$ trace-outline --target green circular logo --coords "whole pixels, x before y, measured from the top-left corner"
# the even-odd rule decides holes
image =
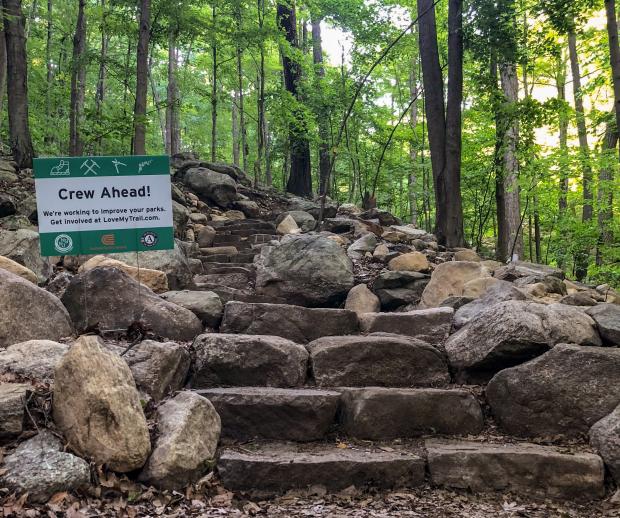
[[[55,250],[61,253],[65,253],[70,252],[73,248],[73,240],[69,235],[65,234],[60,234],[54,239],[54,244]]]

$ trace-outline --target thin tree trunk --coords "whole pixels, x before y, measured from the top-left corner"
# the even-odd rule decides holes
[[[9,130],[12,150],[14,158],[20,168],[31,168],[34,154],[29,125],[28,104],[28,82],[26,46],[21,0],[2,0],[3,5],[4,27],[7,57],[7,84],[8,100]]]
[[[517,154],[517,147],[519,136],[519,128],[518,121],[514,115],[511,120],[503,121],[504,128],[502,145],[503,157],[503,221],[504,231],[501,249],[505,251],[504,261],[523,258],[523,236],[521,230],[520,196],[518,179],[519,175],[519,166]],[[501,63],[500,68],[500,79],[505,101],[508,105],[515,105],[518,101],[518,79],[516,73],[516,65],[512,63]]]
[[[599,173],[599,177],[597,197],[598,209],[598,239],[596,251],[596,265],[600,267],[603,263],[603,246],[612,244],[614,241],[614,233],[611,225],[613,220],[613,196],[614,170],[617,169],[617,162],[613,157],[613,150],[617,147],[619,138],[617,127],[608,122],[603,143],[602,155],[610,155],[603,158],[604,164]]]
[[[53,69],[51,58],[52,32],[52,17],[53,9],[52,0],[47,0],[47,13],[46,50],[46,80],[47,84],[46,93],[46,130],[44,140],[47,144],[53,141],[53,135],[51,113],[51,97],[52,91]],[[6,55],[6,49],[5,44],[3,41],[4,52]]]
[[[538,197],[535,193],[533,197],[534,213],[534,235],[535,243],[536,263],[542,263],[541,246],[541,236],[540,221],[539,206]]]
[[[612,73],[614,95],[615,103],[614,101],[615,113],[616,127],[620,129],[620,48],[618,40],[618,26],[617,21],[615,0],[605,0],[605,5],[610,56],[610,62]]]
[[[157,85],[151,71],[153,70],[153,58],[154,46],[152,46],[149,58],[148,74],[150,83],[153,100],[157,113],[157,117],[159,124],[163,147],[166,149],[166,141],[167,137],[165,115],[164,113],[162,116],[161,101],[157,88]]]
[[[582,217],[583,222],[591,221],[593,216],[593,194],[591,189],[592,177],[592,170],[589,161],[589,149],[581,83],[580,68],[578,58],[576,36],[574,32],[568,33],[568,43],[573,83],[573,89],[577,127],[579,143],[582,174],[583,204]],[[583,280],[587,274],[589,252],[586,249],[577,254],[575,264],[575,275],[578,280]]]
[[[142,155],[146,154],[146,117],[147,101],[148,79],[148,62],[150,31],[150,16],[151,0],[140,0],[140,9],[139,36],[137,49],[136,74],[136,92],[134,110],[134,131],[132,151],[134,155]]]
[[[176,29],[171,29],[169,35],[168,62],[168,78],[167,91],[166,114],[166,150],[169,155],[176,155],[180,150],[179,108],[179,94],[176,76],[177,72],[178,50],[176,46]]]
[[[312,30],[313,56],[313,61],[317,78],[317,90],[321,95],[317,116],[318,120],[319,141],[319,195],[329,195],[329,188],[328,181],[330,173],[330,147],[329,114],[323,101],[325,71],[323,59],[323,55],[321,31],[321,18],[313,18],[311,22]]]
[[[86,21],[85,12],[86,0],[79,0],[77,21],[76,28],[73,40],[73,57],[71,82],[70,117],[70,131],[69,154],[72,156],[81,156],[83,153],[83,143],[81,139],[80,131],[84,106],[85,84],[85,77],[86,69],[84,61],[86,50]]]
[[[267,186],[271,187],[273,182],[271,166],[271,142],[269,130],[269,126],[266,116],[264,119],[264,131],[265,153],[265,182]]]
[[[418,60],[416,56],[412,59],[409,77],[409,88],[410,98],[413,102],[410,112],[410,127],[412,132],[412,136],[409,142],[409,154],[411,171],[408,176],[408,195],[410,211],[411,224],[417,227],[418,223],[417,194],[416,190],[417,186],[417,168],[418,152],[416,139],[416,135],[418,120],[418,104],[417,100],[419,95],[418,86],[418,73],[417,69],[418,65]]]
[[[238,99],[239,116],[241,147],[241,151],[243,170],[247,172],[248,168],[248,157],[247,132],[245,120],[244,101],[243,69],[242,66],[242,49],[240,45],[237,45],[236,50],[237,70],[238,92],[237,91]],[[241,7],[239,5],[236,11],[236,23],[238,32],[241,33],[242,27],[242,20]]]
[[[211,103],[211,161],[215,162],[217,157],[217,106],[218,100],[217,95],[218,91],[217,84],[217,70],[218,66],[217,55],[217,47],[215,33],[215,29],[214,31],[212,45],[212,80]],[[216,25],[216,17],[217,15],[215,2],[212,7],[212,19],[214,30]]]
[[[240,137],[239,133],[238,112],[238,93],[239,92],[235,91],[232,104],[231,117],[232,115],[232,130],[233,150],[232,148],[233,156],[233,164],[238,167],[240,164]]]
[[[296,195],[310,197],[312,193],[311,164],[308,132],[304,114],[298,107],[293,115],[294,122],[290,125],[289,131],[290,149],[290,172],[286,190]],[[295,49],[299,48],[296,36],[296,22],[295,7],[277,3],[277,24],[279,29],[284,32],[288,44]],[[300,77],[300,64],[291,58],[288,53],[282,53],[284,80],[286,90],[298,101],[300,100],[300,91],[299,87]]]
[[[254,182],[255,187],[258,187],[259,182],[262,175],[262,167],[265,144],[265,52],[264,43],[261,38],[259,46],[259,65],[257,81],[258,86],[257,99],[257,112],[258,116],[257,131],[257,155],[255,167]],[[262,33],[264,24],[264,0],[257,0],[257,10],[259,31]]]
[[[560,180],[559,189],[560,187],[559,206],[560,216],[564,213],[567,207],[568,181],[568,169],[569,165],[568,156],[568,118],[566,112],[566,64],[564,60],[562,52],[558,59],[557,64],[556,83],[558,98],[560,102],[559,113],[559,135],[560,157],[560,168],[559,172]]]
[[[97,120],[101,122],[101,119],[106,90],[106,71],[107,59],[110,37],[107,32],[106,21],[107,12],[106,11],[106,0],[101,0],[102,17],[103,17],[101,25],[101,42],[98,79],[95,99]],[[98,140],[98,148],[101,152],[102,144],[102,136]]]

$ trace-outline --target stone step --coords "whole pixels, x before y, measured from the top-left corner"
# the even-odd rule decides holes
[[[217,246],[230,245],[234,246],[242,242],[241,236],[226,234],[217,234],[214,238],[213,242],[213,246]]]
[[[202,256],[220,256],[218,255],[227,256],[232,256],[238,254],[238,249],[234,246],[212,246],[214,247],[202,248],[199,249]]]
[[[283,304],[250,304],[239,302],[228,302],[225,308],[221,332],[264,335],[277,335],[303,344],[324,336],[355,334],[359,331],[357,314],[353,311],[337,309],[309,308],[299,306]]]
[[[255,256],[261,252],[258,250],[244,250],[235,255],[231,256],[230,263],[253,263]]]
[[[362,331],[368,333],[374,333],[378,332],[393,333],[420,339],[433,345],[443,345],[450,332],[455,309],[447,307],[440,307],[406,312],[384,313],[367,313],[360,315],[360,326]]]
[[[335,423],[340,397],[340,392],[308,389],[289,389],[265,387],[241,387],[237,388],[218,388],[199,390],[197,392],[211,401],[221,418],[223,436],[244,441],[256,438],[304,442],[314,441],[323,438]]]
[[[253,278],[255,277],[255,269],[252,263],[205,263],[203,266],[203,271],[207,274],[218,274],[239,273],[243,273]]]
[[[279,235],[263,234],[254,234],[249,236],[248,237],[248,242],[255,244],[263,244],[271,242],[273,240],[279,240]]]
[[[195,282],[201,285],[220,286],[224,286],[242,290],[253,287],[253,277],[251,274],[243,272],[229,272],[231,273],[219,274],[198,275],[194,277]]]
[[[398,335],[381,334],[362,336],[332,336],[320,338],[308,344],[307,348],[310,354],[310,363],[311,375],[318,387],[336,387],[341,386],[350,387],[373,386],[398,387],[433,386],[443,386],[451,381],[447,363],[442,354],[438,349],[422,341]]]
[[[227,255],[219,254],[214,255],[206,256],[200,256],[199,258],[204,265],[210,263],[219,263],[217,264],[226,263],[230,263],[231,256]]]
[[[565,454],[555,448],[526,443],[508,444],[497,444],[466,441],[450,441],[433,439],[426,441],[429,471],[432,483],[438,486],[465,489],[478,492],[495,491],[531,494],[547,498],[591,499],[602,497],[605,493],[604,478],[604,465],[600,456],[589,453]]]
[[[206,283],[197,283],[196,286],[198,290],[205,291],[213,291],[218,295],[224,304],[234,301],[242,303],[273,303],[274,301],[273,297],[257,294],[252,288],[244,289],[238,289],[218,284]]]
[[[291,489],[306,489],[311,486],[320,485],[331,491],[337,491],[352,486],[359,488],[373,487],[387,489],[418,486],[424,483],[425,471],[425,460],[419,456],[412,453],[369,451],[363,449],[340,449],[332,445],[305,445],[299,448],[294,445],[276,443],[262,446],[253,452],[246,449],[242,452],[231,449],[224,450],[218,459],[217,468],[224,486],[229,490],[248,491],[257,491],[273,494],[282,493]]]
[[[341,406],[341,428],[349,436],[362,439],[379,440],[406,437],[416,437],[429,434],[456,435],[480,434],[484,424],[482,410],[478,401],[470,392],[460,389],[434,389],[430,388],[416,389],[382,388],[352,388],[342,389]]]

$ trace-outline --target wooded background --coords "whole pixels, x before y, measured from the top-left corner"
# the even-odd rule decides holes
[[[505,260],[511,257],[558,265],[580,280],[620,285],[620,219],[618,215],[618,127],[620,92],[620,55],[615,1],[595,0],[327,0],[309,0],[305,2],[161,0],[2,0],[4,37],[0,37],[1,137],[22,167],[29,167],[34,156],[197,152],[203,158],[237,164],[259,183],[302,195],[328,194],[335,202],[377,206],[436,234],[441,245],[474,247],[484,254]]]

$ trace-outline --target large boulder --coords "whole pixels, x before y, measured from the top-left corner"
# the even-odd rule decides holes
[[[191,361],[189,352],[179,344],[172,342],[158,342],[151,340],[145,340],[132,347],[123,357],[132,373],[138,389],[146,394],[156,402],[162,400],[165,396],[182,388],[189,372]],[[113,352],[122,353],[123,349],[115,347]]]
[[[620,405],[618,405],[614,411],[594,424],[590,430],[590,443],[600,454],[604,460],[616,482],[620,484]]]
[[[466,377],[488,379],[499,370],[522,363],[542,354],[558,343],[572,342],[580,345],[599,346],[601,342],[593,320],[581,310],[561,304],[545,305],[533,302],[507,301],[489,307],[477,315],[464,327],[451,336],[445,343],[445,349],[451,366]]]
[[[457,329],[461,328],[481,312],[488,307],[498,303],[512,300],[523,301],[528,300],[528,297],[521,291],[513,286],[512,283],[505,281],[498,281],[489,287],[481,298],[472,301],[458,308],[454,317],[454,327]]]
[[[5,349],[0,351],[0,375],[5,374],[11,374],[23,378],[38,382],[49,382],[53,381],[54,371],[57,365],[69,348],[67,344],[60,343],[48,340],[30,340],[23,342],[11,345]]]
[[[0,256],[0,269],[6,270],[27,280],[36,284],[38,283],[38,279],[36,275],[33,271],[18,263],[6,257]]]
[[[0,347],[5,347],[12,344],[35,339],[44,339],[57,340],[73,335],[73,329],[69,315],[59,299],[50,293],[38,287],[31,282],[0,268]]]
[[[260,295],[276,297],[289,303],[307,306],[319,306],[340,301],[353,286],[353,267],[351,261],[343,249],[330,239],[315,235],[300,235],[290,239],[276,247],[264,247],[257,264],[256,290]]]
[[[97,462],[107,464],[113,471],[128,472],[143,467],[151,450],[149,432],[137,389],[129,367],[120,357],[106,349],[101,339],[95,336],[83,336],[78,339],[56,367],[53,403],[54,421],[64,434],[71,447],[85,456],[94,458]]]
[[[62,297],[62,300],[78,330],[83,331],[98,324],[101,329],[126,329],[136,321],[142,321],[157,335],[171,339],[184,341],[191,340],[202,331],[202,323],[191,311],[162,299],[146,287],[141,285],[121,270],[109,267],[98,267],[74,276]]]
[[[310,365],[313,378],[318,386],[329,386],[333,387],[376,386],[408,387],[415,386],[437,386],[449,383],[450,377],[446,363],[440,351],[425,342],[400,335],[371,335],[365,336],[340,336],[319,338],[306,346],[310,354]]]
[[[201,167],[196,167],[188,170],[185,175],[184,180],[185,185],[192,189],[202,200],[212,202],[221,207],[226,208],[232,205],[237,198],[237,183],[230,176]]]
[[[27,384],[0,383],[0,438],[11,438],[20,435],[23,430],[25,411],[29,388],[31,387]]]
[[[54,494],[66,491],[71,491],[90,485],[90,468],[87,462],[63,450],[63,445],[60,439],[47,430],[43,430],[37,435],[19,445],[16,450],[4,459],[2,474],[0,478],[0,485],[18,494],[27,494],[30,501],[36,503],[43,503],[48,501]]]
[[[468,282],[475,279],[491,276],[489,271],[479,262],[463,261],[454,261],[438,264],[432,274],[431,278],[422,295],[420,305],[424,307],[438,307],[442,301],[451,296],[459,296],[463,295],[464,285]]]
[[[602,303],[588,309],[586,312],[589,316],[593,318],[602,337],[605,343],[612,346],[620,346],[620,305],[606,303]]]
[[[8,258],[30,269],[37,275],[38,279],[42,282],[48,279],[52,272],[52,263],[40,255],[39,234],[35,231],[23,228],[15,231],[3,230],[0,229],[0,255]]]
[[[257,303],[247,303],[232,301],[225,305],[224,315],[220,331],[224,333],[230,333],[280,336],[298,343],[306,343],[323,336],[356,334],[359,330],[358,316],[354,311],[336,309],[308,308],[300,306],[279,304]]]
[[[122,270],[134,279],[140,282],[155,292],[160,293],[168,291],[168,283],[166,274],[162,271],[145,268],[138,268],[127,264],[121,261],[101,255],[98,255],[91,258],[79,267],[78,272],[85,272],[97,267],[113,267]]]
[[[161,297],[166,300],[192,311],[204,324],[210,327],[217,327],[221,322],[223,311],[223,305],[219,296],[215,293],[211,291],[196,291],[185,290],[181,291],[170,291],[162,294]]]
[[[172,489],[181,489],[201,476],[208,468],[208,463],[214,458],[221,431],[220,418],[213,406],[207,399],[193,392],[184,391],[180,393],[160,406],[157,411],[158,434],[153,451],[138,479],[161,488]]]
[[[498,372],[487,386],[486,393],[489,404],[502,429],[511,434],[521,436],[552,436],[558,434],[573,436],[588,432],[592,425],[613,411],[620,402],[620,349],[560,344],[545,354],[527,363]]]
[[[115,254],[114,258],[132,266],[154,270],[162,271],[168,276],[168,289],[173,290],[181,290],[193,287],[193,273],[188,259],[182,248],[183,242],[177,241],[175,244],[174,249],[158,251],[145,251],[138,254],[134,253],[129,253]]]
[[[229,334],[203,334],[194,341],[195,356],[192,383],[193,388],[204,388],[216,386],[231,386],[239,385],[285,387],[295,387],[304,383],[306,377],[308,354],[304,347],[289,340],[276,336],[264,336]]]

